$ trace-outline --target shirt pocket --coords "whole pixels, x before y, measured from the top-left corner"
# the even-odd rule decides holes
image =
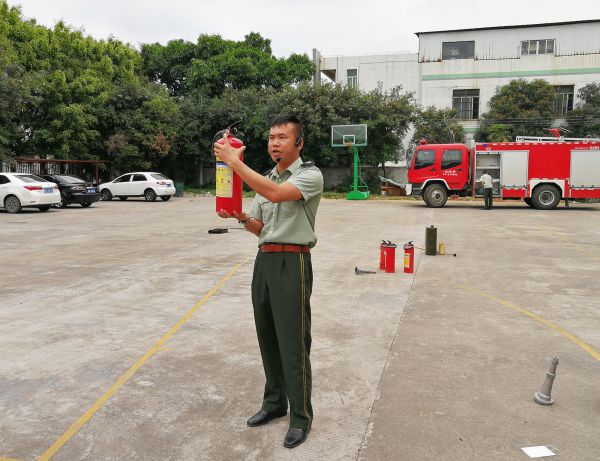
[[[266,198],[261,197],[259,200],[259,204],[261,209],[262,219],[263,223],[265,224],[271,219],[273,212],[273,208],[274,204],[266,199]]]
[[[289,201],[287,202],[282,202],[280,205],[280,210],[281,214],[284,218],[288,218],[292,217],[299,212],[299,201]]]

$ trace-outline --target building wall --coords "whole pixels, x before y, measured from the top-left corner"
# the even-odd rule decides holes
[[[577,93],[580,88],[592,82],[600,82],[600,25],[600,21],[509,28],[419,33],[419,54],[403,54],[360,56],[338,56],[321,59],[321,69],[327,75],[333,75],[336,82],[346,83],[346,69],[358,68],[358,80],[359,88],[366,91],[374,89],[380,81],[385,90],[400,84],[407,90],[414,92],[417,102],[423,106],[434,106],[438,108],[452,108],[453,91],[460,89],[479,89],[479,115],[489,110],[489,101],[498,87],[518,78],[529,80],[541,78],[553,85],[574,85],[574,105],[578,102]],[[442,60],[442,42],[475,41],[474,58]],[[525,40],[555,39],[554,54],[530,55],[521,55],[521,42]],[[478,120],[466,120],[462,122],[468,137],[478,128]],[[335,71],[327,73],[327,68]]]
[[[574,85],[575,105],[577,101],[577,91],[588,83],[600,81],[600,22],[591,24],[571,24],[560,26],[536,27],[512,29],[427,33],[419,36],[419,57],[421,68],[421,104],[425,106],[452,107],[452,92],[456,89],[480,89],[480,114],[489,111],[489,99],[494,95],[497,86],[504,85],[517,78],[533,79],[542,78],[554,85]],[[446,42],[475,40],[475,59],[442,60],[442,43]],[[555,39],[555,54],[521,55],[521,40]]]
[[[360,89],[368,91],[377,88],[380,82],[384,90],[388,90],[396,86],[401,85],[405,91],[417,93],[420,85],[418,53],[407,53],[403,54],[386,54],[362,56],[345,56],[323,57],[320,63],[321,70],[334,76],[335,82],[347,83],[347,69],[358,69],[358,83]]]
[[[567,56],[579,54],[600,54],[600,20],[599,22],[512,28],[419,33],[419,62],[435,62],[442,59],[442,42],[455,41],[475,41],[475,60],[508,60],[521,58],[521,41],[527,40],[556,39],[555,56]]]

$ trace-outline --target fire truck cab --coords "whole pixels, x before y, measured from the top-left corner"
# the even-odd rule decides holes
[[[516,142],[496,143],[477,143],[469,147],[463,144],[421,144],[415,151],[409,167],[408,176],[407,195],[420,195],[429,207],[443,207],[449,196],[484,196],[478,179],[486,171],[493,178],[494,196],[505,199],[523,200],[530,206],[540,209],[555,209],[562,199],[600,198],[600,140],[565,138],[537,138],[519,137]]]

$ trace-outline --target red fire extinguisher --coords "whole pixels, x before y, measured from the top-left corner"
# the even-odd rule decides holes
[[[379,269],[381,270],[385,270],[386,264],[386,253],[385,251],[386,247],[392,242],[383,240],[381,241],[380,250],[380,256]]]
[[[404,273],[413,273],[414,267],[414,246],[412,241],[410,241],[404,245]]]
[[[240,176],[231,169],[228,165],[220,161],[217,156],[215,159],[216,182],[216,211],[224,210],[231,214],[235,211],[241,214],[242,210],[242,180]],[[242,141],[236,138],[232,135],[228,133],[227,138],[231,146],[236,149],[240,148],[244,145]],[[216,143],[225,144],[222,136]],[[243,153],[241,159],[243,162]]]
[[[388,241],[385,248],[385,273],[395,273],[395,252],[397,245]]]

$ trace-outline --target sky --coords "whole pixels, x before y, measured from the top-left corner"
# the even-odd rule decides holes
[[[285,57],[293,53],[308,54],[311,58],[314,47],[324,56],[372,54],[400,52],[418,52],[418,40],[415,32],[554,22],[600,19],[600,1],[596,0],[501,0],[461,0],[454,2],[443,0],[254,0],[239,1],[173,0],[168,1],[142,0],[7,0],[10,6],[21,5],[25,18],[35,18],[38,23],[51,27],[59,20],[98,39],[104,39],[110,36],[138,47],[142,43],[166,43],[173,39],[182,39],[194,42],[200,34],[217,34],[227,39],[241,40],[250,32],[258,32],[264,37],[270,39],[274,56]]]

